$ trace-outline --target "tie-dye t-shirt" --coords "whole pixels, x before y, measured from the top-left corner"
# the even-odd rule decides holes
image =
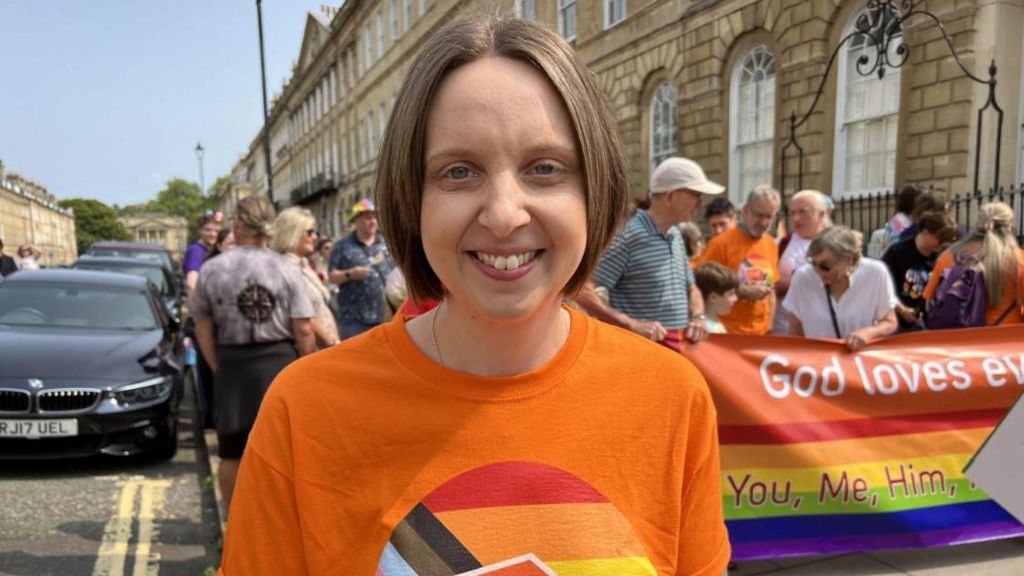
[[[264,247],[250,246],[239,246],[205,263],[200,272],[196,288],[189,301],[190,311],[195,318],[212,318],[216,331],[217,345],[245,345],[293,340],[291,319],[313,318],[314,314],[313,304],[300,269],[283,256]]]
[[[363,335],[292,364],[278,378],[267,395],[244,457],[233,499],[221,574],[227,576],[262,574],[407,576],[412,575],[718,575],[724,572],[731,552],[723,519],[716,415],[706,383],[686,358],[660,346],[572,311],[570,338],[552,360],[534,372],[506,378],[485,378],[449,370],[431,361],[409,339],[402,316]]]

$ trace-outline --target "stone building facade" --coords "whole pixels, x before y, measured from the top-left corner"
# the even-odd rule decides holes
[[[909,17],[887,55],[896,61],[900,42],[910,49],[905,66],[887,69],[884,76],[857,73],[858,59],[865,55],[872,64],[877,52],[869,35],[854,33],[868,0],[579,0],[472,2],[452,0],[350,0],[329,16],[310,13],[297,66],[272,108],[271,131],[275,200],[283,204],[301,204],[315,210],[323,232],[334,236],[342,231],[345,211],[360,197],[372,195],[376,148],[408,64],[425,37],[464,7],[496,7],[540,20],[568,38],[598,78],[611,103],[631,164],[631,184],[636,195],[646,194],[648,174],[659,159],[679,154],[700,161],[710,177],[728,185],[730,197],[737,202],[757,183],[768,182],[790,194],[800,185],[844,198],[914,183],[945,189],[953,193],[967,192],[973,183],[977,110],[988,98],[988,88],[969,79],[952,56],[939,28],[926,16]],[[967,71],[985,80],[990,60],[998,65],[997,100],[1005,111],[999,185],[1024,180],[1024,39],[1024,0],[919,0],[910,4],[937,15]],[[817,106],[795,133],[804,155],[801,171],[794,146],[787,149],[785,184],[782,180],[782,154],[789,137],[789,116],[803,117],[817,97]],[[987,129],[981,143],[980,185],[993,185],[994,137]],[[240,165],[260,177],[249,179],[258,193],[262,186],[262,135],[258,135]],[[829,72],[825,74],[835,47],[847,37]],[[984,115],[986,128],[993,127],[995,115]]]
[[[214,200],[214,209],[223,212],[228,220],[233,213],[238,201],[256,192],[257,188],[250,180],[255,170],[244,164],[247,158],[243,158],[235,164],[224,185],[219,191]],[[261,184],[258,188],[261,194],[265,187]],[[263,179],[261,175],[258,179],[261,183]]]
[[[143,212],[139,213],[121,216],[119,220],[133,237],[136,242],[162,245],[168,249],[175,260],[181,260],[187,247],[188,233],[188,224],[185,218],[164,213]]]
[[[0,238],[4,243],[4,253],[16,257],[18,246],[29,243],[40,251],[38,259],[41,266],[51,267],[72,262],[77,258],[76,232],[73,212],[58,205],[55,197],[40,185],[13,173],[7,173],[0,161]]]

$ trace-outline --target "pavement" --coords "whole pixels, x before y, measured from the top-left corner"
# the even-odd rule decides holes
[[[224,506],[224,500],[218,480],[217,471],[220,458],[217,456],[218,448],[218,444],[216,430],[206,429],[204,433],[210,469],[210,476],[213,489],[217,504],[218,518],[222,535],[225,534],[227,518],[227,512]]]

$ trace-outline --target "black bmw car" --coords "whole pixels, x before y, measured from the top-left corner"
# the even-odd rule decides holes
[[[144,453],[160,458],[170,458],[176,453],[178,409],[184,388],[183,344],[177,321],[168,314],[154,285],[145,278],[117,273],[58,270],[22,271],[0,280],[0,458],[48,458],[95,455],[129,456]]]

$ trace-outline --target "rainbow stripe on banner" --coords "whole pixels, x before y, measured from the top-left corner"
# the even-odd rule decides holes
[[[1010,327],[923,333],[889,338],[853,355],[836,343],[779,337],[718,336],[685,352],[707,377],[718,409],[722,470],[722,500],[735,560],[882,549],[939,546],[1024,535],[1024,527],[964,476],[963,468],[1024,389],[1024,325]]]

